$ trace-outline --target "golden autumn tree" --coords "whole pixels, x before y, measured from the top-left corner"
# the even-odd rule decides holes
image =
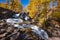
[[[5,3],[0,3],[0,7],[6,8],[7,4]]]
[[[41,10],[43,7],[42,8],[43,5],[41,4],[45,4],[47,1],[47,5],[49,1],[50,3],[50,0],[43,0],[45,1],[39,0],[30,0],[30,2],[27,7],[29,11],[30,13],[31,11],[30,16],[33,18],[35,14],[34,13]],[[32,15],[33,13],[33,17]]]
[[[60,19],[60,0],[55,0],[57,4],[57,6],[56,6],[54,11],[53,16],[54,17],[58,19]]]
[[[49,17],[52,13],[53,12],[48,12],[49,8],[50,9],[49,5],[50,7],[49,3],[50,5],[51,0],[43,0],[45,1],[40,0],[41,2],[41,4],[42,8],[40,9],[42,9],[40,13],[39,12],[39,17],[38,18],[39,24],[44,25],[46,20],[48,19],[46,18],[50,18]]]
[[[60,0],[56,0],[58,5],[58,8],[60,8]]]
[[[27,7],[27,8],[29,12],[29,16],[34,19],[36,20],[36,19],[40,21],[40,23],[43,23],[44,22],[44,18],[46,18],[47,12],[47,7],[48,7],[51,0],[43,0],[45,1],[41,0],[30,0],[30,2]],[[39,17],[38,18],[38,16],[39,16]]]
[[[22,10],[22,6],[20,2],[20,0],[11,0],[10,5],[10,9],[15,10],[13,11],[21,12]]]
[[[35,14],[36,16],[37,11],[37,7],[36,7],[38,4],[37,5],[38,1],[34,0],[30,0],[30,4],[28,4],[27,9],[28,7],[29,15],[31,18],[34,18]]]
[[[8,0],[5,1],[7,2],[1,3],[0,2],[0,7],[6,8],[7,10],[8,7],[8,3],[7,5]]]
[[[6,0],[6,2],[4,3],[0,3],[0,7],[1,7],[12,10],[16,12],[21,12],[23,8],[22,7],[21,2],[20,4],[20,0]]]

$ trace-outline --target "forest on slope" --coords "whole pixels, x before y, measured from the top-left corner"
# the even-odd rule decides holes
[[[16,12],[24,14],[25,13],[28,13],[28,15],[31,19],[31,21],[28,20],[28,21],[23,20],[25,21],[23,22],[22,25],[25,24],[24,22],[26,22],[27,25],[25,26],[32,24],[36,25],[40,28],[44,29],[47,33],[49,37],[60,37],[60,0],[43,0],[45,1],[41,0],[29,0],[29,4],[23,9],[22,5],[19,1],[15,0],[11,0],[10,5],[8,5],[8,0],[7,1],[6,3],[2,5],[2,3],[0,3],[0,7],[6,8],[7,9],[12,10]],[[32,34],[30,34],[31,29],[28,28],[24,29],[25,28],[19,30],[21,33],[21,31],[27,35],[31,35],[28,37],[30,37],[34,40],[35,40],[36,37],[36,40],[38,40],[39,39],[40,40],[37,36],[35,36]],[[0,24],[4,24],[2,26],[6,25],[4,21],[2,19],[2,23]],[[20,25],[21,27],[21,24],[19,24]],[[33,25],[32,27],[34,28]],[[27,14],[25,14],[25,15],[26,15]],[[23,16],[22,15],[22,17],[23,17]],[[18,21],[19,21],[19,20],[18,19]],[[29,25],[29,27],[30,27],[30,26]]]

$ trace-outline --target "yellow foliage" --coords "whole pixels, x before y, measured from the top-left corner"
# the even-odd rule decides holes
[[[40,0],[41,4],[43,3],[50,2],[52,0]]]
[[[27,9],[28,7],[29,15],[31,18],[34,18],[35,14],[36,14],[37,10],[36,6],[39,4],[38,1],[34,0],[30,0],[30,4],[28,4]]]
[[[18,12],[21,12],[22,11],[22,7],[21,3],[17,0],[14,0],[14,2],[11,1],[10,4],[10,9],[12,9]]]
[[[40,24],[44,24],[44,18],[39,18],[39,22]]]
[[[0,7],[6,8],[6,10],[8,5],[6,3],[2,3],[1,2]]]
[[[47,8],[51,0],[30,0],[30,2],[27,7],[29,14],[29,16],[35,20],[38,20],[39,24],[44,24],[44,23],[46,16],[47,12]],[[38,14],[40,14],[39,16],[38,18]],[[42,16],[42,14],[43,14],[43,15]],[[36,15],[37,15],[37,16],[36,17]],[[40,18],[41,17],[43,18]]]
[[[38,11],[40,6],[44,3],[52,1],[50,0],[30,0],[30,2],[27,7],[29,12],[29,16],[32,18],[36,17],[34,16],[40,11]]]
[[[6,8],[12,10],[14,10],[16,12],[21,12],[22,10],[22,6],[19,0],[11,0],[9,5],[6,3],[2,3],[1,2],[0,7]],[[7,0],[7,1],[8,1],[9,0]]]
[[[60,0],[56,0],[58,5],[58,8],[60,8]]]
[[[56,12],[56,10],[53,14],[53,17],[55,17],[59,19],[60,19],[60,12]]]

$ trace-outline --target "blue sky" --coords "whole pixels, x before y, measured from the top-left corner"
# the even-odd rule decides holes
[[[29,0],[21,0],[21,2],[24,9],[25,5],[26,7],[29,2]]]
[[[0,3],[5,2],[5,0],[0,0]]]
[[[24,9],[25,5],[26,7],[29,2],[29,0],[21,0],[21,2]],[[2,3],[6,1],[7,0],[0,0],[0,3]]]

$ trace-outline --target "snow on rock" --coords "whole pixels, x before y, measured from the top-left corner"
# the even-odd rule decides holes
[[[40,29],[36,26],[32,26],[34,27],[31,27],[33,32],[38,35],[40,35],[38,36],[45,40],[48,40],[48,34],[46,33],[47,32],[42,29]]]
[[[23,19],[28,20],[30,18],[27,16]]]
[[[22,23],[24,21],[21,19],[10,18],[6,20],[6,22],[11,24],[12,22],[12,24],[17,23]]]
[[[13,17],[15,18],[17,18],[21,15],[19,14],[14,14]]]
[[[14,27],[21,28],[23,28],[23,26],[18,24],[14,24]]]
[[[21,28],[31,28],[32,30],[31,31],[36,34],[43,39],[46,40],[48,39],[48,34],[46,33],[47,32],[35,25],[29,24],[21,24],[23,25],[15,24],[14,23],[20,23],[24,21],[21,19],[7,19],[7,21],[5,22],[9,23],[13,23],[14,24],[14,27]]]

